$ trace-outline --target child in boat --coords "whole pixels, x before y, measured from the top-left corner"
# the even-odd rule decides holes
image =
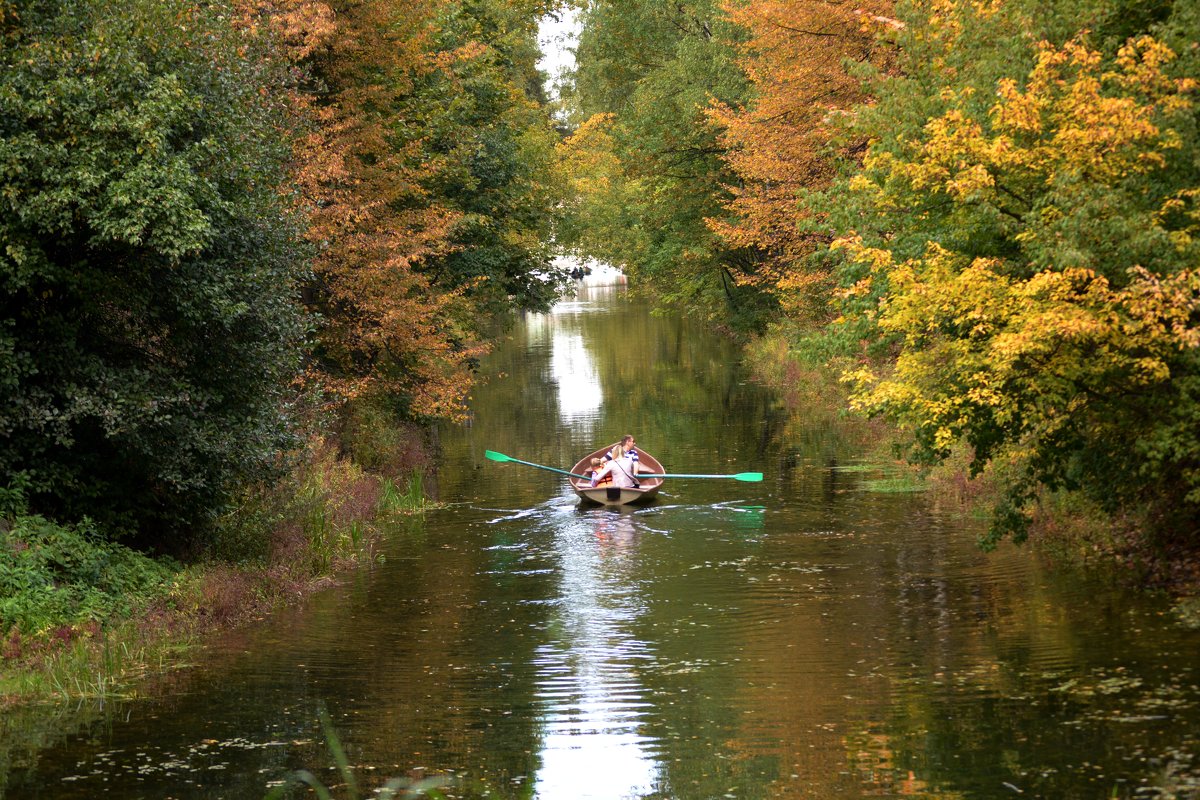
[[[605,475],[603,479],[599,479],[598,474],[606,463],[606,458],[591,458],[591,468],[588,474],[592,479],[593,486],[611,482],[611,476]]]

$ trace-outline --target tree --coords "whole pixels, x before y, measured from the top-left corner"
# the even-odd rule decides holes
[[[455,418],[463,415],[475,360],[487,349],[479,337],[481,310],[493,315],[518,307],[542,308],[551,303],[558,285],[548,265],[548,227],[556,197],[548,173],[554,135],[543,107],[527,93],[534,83],[531,42],[534,7],[427,0],[372,0],[360,3],[336,3],[327,13],[318,2],[272,2],[267,14],[292,45],[294,58],[307,70],[311,83],[294,102],[314,123],[299,153],[299,183],[312,211],[309,237],[319,248],[309,302],[321,317],[315,375],[319,384],[335,398],[350,399],[371,395],[414,419]],[[305,23],[313,19],[332,21],[318,38]]]
[[[439,52],[434,41],[444,4],[435,0],[402,4],[379,0],[333,8],[332,23],[320,38],[292,38],[293,56],[308,72],[310,85],[293,99],[297,110],[309,119],[310,133],[299,145],[297,180],[310,211],[307,236],[318,248],[307,298],[321,320],[311,376],[335,401],[385,395],[414,419],[460,416],[471,381],[471,361],[483,351],[468,322],[472,308],[455,292],[433,288],[418,269],[425,261],[450,251],[449,234],[458,215],[422,185],[443,166],[426,148],[418,83],[470,52]],[[276,26],[284,31],[305,29],[291,20],[327,17],[311,4],[274,6]]]
[[[735,64],[733,47],[742,35],[713,2],[664,3],[659,0],[606,0],[585,6],[576,69],[564,98],[572,110],[572,123],[587,134],[574,137],[564,148],[563,159],[576,170],[598,162],[607,165],[604,182],[593,182],[586,173],[568,173],[577,196],[569,205],[576,216],[561,229],[566,247],[621,266],[665,304],[684,307],[749,329],[761,324],[771,302],[753,287],[738,286],[734,273],[741,263],[756,256],[744,248],[730,247],[713,232],[707,221],[723,215],[723,204],[732,199],[726,187],[737,181],[722,159],[724,151],[705,110],[714,100],[734,107],[741,105],[746,89],[745,78]],[[603,191],[597,198],[582,194],[594,188]]]
[[[87,515],[157,543],[219,512],[231,487],[267,474],[290,439],[285,397],[296,368],[306,326],[294,292],[305,254],[285,185],[289,118],[283,103],[289,73],[260,36],[235,24],[235,8],[216,3],[199,6],[180,0],[78,0],[67,3],[7,3],[1,8],[3,44],[0,60],[0,354],[0,457],[7,481],[23,481],[33,510],[71,519]]]
[[[723,157],[738,180],[727,188],[732,196],[725,206],[728,213],[708,221],[729,247],[756,252],[756,259],[744,261],[738,281],[763,288],[777,297],[791,323],[813,325],[827,320],[832,276],[825,259],[809,258],[831,242],[818,219],[803,219],[813,208],[802,208],[801,197],[807,192],[828,188],[837,173],[839,161],[852,163],[867,146],[863,135],[847,137],[838,121],[852,106],[866,101],[862,79],[848,65],[886,67],[894,50],[874,34],[879,26],[892,26],[890,2],[833,5],[819,0],[773,0],[769,2],[726,2],[724,7],[732,22],[746,28],[751,37],[739,47],[738,62],[750,81],[751,93],[743,109],[717,103],[709,115],[720,126]]]
[[[975,472],[998,458],[1018,465],[988,542],[1008,532],[1023,537],[1027,506],[1040,486],[1084,491],[1110,511],[1149,509],[1160,534],[1193,539],[1200,502],[1200,274],[1195,270],[1200,254],[1200,179],[1195,103],[1199,62],[1195,48],[1173,49],[1167,40],[1196,41],[1196,13],[1183,7],[1155,32],[1115,41],[1077,30],[1076,8],[947,2],[909,20],[901,38],[904,76],[882,83],[878,105],[862,116],[861,129],[874,138],[862,172],[852,179],[858,228],[836,244],[848,254],[843,307],[848,317],[893,347],[894,360],[852,372],[856,407],[892,417],[914,433],[916,458],[936,462],[959,440],[971,447]],[[1096,4],[1091,10],[1100,31],[1120,8]],[[1058,41],[1030,34],[1066,35]]]
[[[552,265],[552,233],[562,195],[557,176],[555,145],[559,138],[550,119],[541,75],[535,67],[540,54],[536,41],[537,21],[548,9],[544,1],[503,2],[493,0],[461,0],[448,4],[441,14],[435,44],[441,52],[470,52],[472,57],[456,59],[441,71],[428,73],[417,95],[424,111],[422,133],[428,153],[442,166],[422,184],[457,214],[448,236],[451,247],[421,268],[435,286],[464,291],[482,309],[495,314],[513,309],[546,310],[561,293],[568,276]]]

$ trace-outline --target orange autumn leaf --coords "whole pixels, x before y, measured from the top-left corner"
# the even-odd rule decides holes
[[[414,416],[460,418],[472,381],[470,363],[488,349],[459,322],[471,314],[461,292],[436,289],[416,270],[424,260],[447,253],[456,213],[442,206],[422,187],[442,166],[417,136],[404,141],[393,134],[413,111],[404,101],[421,78],[482,52],[477,44],[439,51],[435,43],[439,16],[448,5],[442,0],[371,0],[334,11],[321,0],[246,0],[246,7],[281,35],[295,61],[304,65],[322,90],[297,91],[293,99],[297,114],[307,120],[308,132],[298,143],[294,178],[302,202],[310,211],[308,237],[316,249],[308,304],[320,314],[319,360],[306,376],[334,398],[352,399],[367,393],[391,393],[405,398]]]
[[[710,227],[735,248],[753,248],[762,255],[753,272],[741,272],[739,279],[776,292],[786,313],[799,316],[822,314],[831,276],[802,266],[804,258],[828,240],[800,229],[800,193],[826,187],[834,175],[834,142],[836,116],[864,100],[859,80],[846,73],[845,60],[886,64],[890,53],[875,37],[876,26],[891,26],[891,2],[870,2],[842,6],[809,0],[775,0],[759,3],[731,2],[724,5],[731,18],[750,32],[750,39],[742,46],[740,64],[755,88],[755,97],[745,110],[717,104],[710,111],[710,118],[722,127],[721,143],[727,148],[726,160],[742,182],[729,188],[735,197],[727,206],[729,218],[708,220]],[[854,154],[865,142],[844,143],[840,154]]]

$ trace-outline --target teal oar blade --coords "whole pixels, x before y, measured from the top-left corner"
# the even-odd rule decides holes
[[[515,458],[504,454],[489,450],[485,450],[485,456],[487,459],[499,462],[512,462],[565,475],[576,478],[587,480],[587,476],[575,474],[569,471],[530,462]]]
[[[761,482],[763,479],[763,473],[759,472],[744,472],[736,474],[675,474],[637,473],[637,478],[725,478],[748,482]]]

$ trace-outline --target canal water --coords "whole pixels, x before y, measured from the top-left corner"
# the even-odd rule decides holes
[[[0,796],[19,798],[260,798],[291,770],[308,769],[339,796],[348,796],[319,720],[325,712],[354,772],[361,797],[391,777],[453,776],[449,796],[575,800],[753,798],[1103,798],[1196,797],[1200,760],[1200,635],[1178,625],[1166,604],[1041,562],[1030,550],[1009,546],[987,555],[974,546],[980,523],[936,507],[869,460],[863,429],[817,408],[790,412],[739,367],[737,349],[698,318],[656,315],[617,288],[594,288],[518,324],[488,358],[469,424],[440,430],[441,467],[435,489],[445,506],[390,530],[382,562],[360,570],[298,607],[218,639],[193,656],[196,665],[149,697],[96,708],[46,709],[44,717],[1,727]],[[763,481],[669,480],[656,503],[642,508],[582,508],[559,474],[486,460],[485,449],[560,468],[627,432],[675,473],[764,472]]]

